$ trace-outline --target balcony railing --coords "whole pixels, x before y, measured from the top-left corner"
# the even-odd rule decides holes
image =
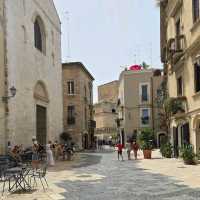
[[[149,95],[141,95],[140,97],[140,101],[141,103],[145,103],[149,102]]]
[[[89,128],[96,128],[96,121],[92,120],[89,120],[88,125]]]
[[[76,120],[75,121],[75,117],[69,117],[71,118],[67,118],[67,121],[68,125],[74,125]]]
[[[150,120],[149,116],[145,116],[147,117],[141,117],[141,124],[144,125],[149,125],[149,118]]]
[[[172,64],[176,64],[181,58],[184,54],[184,52],[186,48],[186,42],[185,35],[181,34],[183,35],[180,35],[174,38],[171,38],[168,42],[168,46],[167,44],[168,48],[167,55],[167,60],[171,62]]]
[[[172,114],[176,117],[186,113],[188,109],[187,102],[187,98],[184,96],[179,96],[181,97],[173,98],[173,102],[172,106],[173,110],[172,108]]]

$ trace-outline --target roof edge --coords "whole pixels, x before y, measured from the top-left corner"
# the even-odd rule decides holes
[[[82,62],[64,62],[66,63],[62,63],[62,67],[72,67],[70,66],[75,65],[81,67],[88,75],[93,81],[95,80],[91,73],[89,72]]]

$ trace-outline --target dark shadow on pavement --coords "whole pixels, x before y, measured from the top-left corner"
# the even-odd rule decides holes
[[[67,199],[94,200],[153,200],[196,200],[200,199],[200,188],[194,189],[187,186],[172,177],[166,176],[162,174],[151,173],[151,172],[145,169],[138,167],[139,160],[131,162],[119,162],[112,157],[109,155],[104,155],[101,161],[101,156],[92,154],[84,154],[80,157],[84,159],[76,169],[77,176],[83,179],[77,179],[73,181],[66,180],[59,183],[58,186],[66,189],[66,192],[61,194]],[[92,174],[100,175],[101,178],[96,180],[92,179],[88,179]]]
[[[83,153],[77,153],[75,157],[74,157],[72,161],[56,161],[56,163],[54,167],[50,167],[49,166],[48,171],[53,172],[61,171],[66,170],[70,170],[76,168],[86,167],[92,165],[94,165],[100,163],[102,156],[98,155],[94,155]]]

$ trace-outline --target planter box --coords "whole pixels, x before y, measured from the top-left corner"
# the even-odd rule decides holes
[[[143,150],[144,159],[151,159],[152,151],[153,150]]]

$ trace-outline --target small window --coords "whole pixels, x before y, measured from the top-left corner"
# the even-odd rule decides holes
[[[74,95],[75,91],[74,85],[74,81],[68,81],[67,84],[68,94],[70,95]]]
[[[183,88],[182,77],[179,77],[177,80],[177,94],[178,96],[182,96],[183,94]]]
[[[142,109],[141,114],[142,115],[141,118],[141,124],[144,125],[149,125],[149,109]]]
[[[196,63],[194,66],[194,75],[195,81],[194,79],[195,83],[195,91],[196,93],[200,91],[200,65]]]
[[[75,119],[75,106],[68,106],[68,112],[67,121],[68,125],[74,125],[76,120]]]

